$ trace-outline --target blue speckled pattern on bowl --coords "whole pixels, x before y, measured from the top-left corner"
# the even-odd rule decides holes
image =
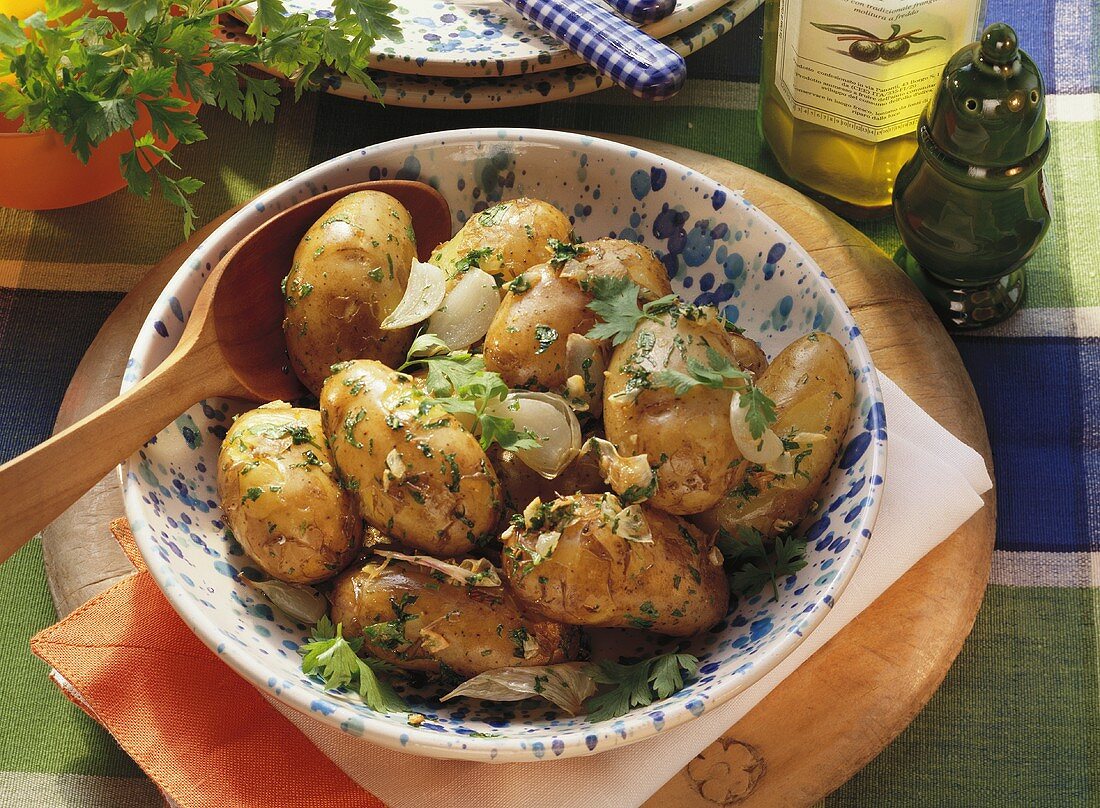
[[[692,302],[717,304],[772,356],[796,337],[815,329],[829,332],[844,345],[857,379],[857,407],[837,466],[827,481],[822,507],[802,527],[809,540],[808,567],[781,582],[778,602],[766,594],[738,604],[715,629],[683,645],[701,660],[699,678],[672,697],[613,721],[595,723],[532,703],[494,705],[459,699],[441,707],[429,691],[404,688],[406,699],[427,718],[419,728],[407,725],[405,714],[381,715],[366,709],[354,694],[329,693],[300,673],[297,647],[308,633],[233,577],[249,565],[239,546],[226,539],[215,487],[215,458],[231,417],[245,405],[213,399],[191,408],[122,466],[126,511],[146,563],[173,606],[207,645],[257,687],[301,712],[375,743],[424,755],[503,761],[546,759],[596,753],[645,738],[710,710],[753,683],[786,656],[824,617],[854,571],[870,537],[882,494],[887,438],[881,396],[867,348],[842,300],[816,264],[787,234],[740,195],[683,166],[642,151],[590,137],[536,130],[466,130],[407,138],[360,150],[321,164],[265,192],[218,228],[181,267],[155,304],[137,339],[124,378],[124,390],[155,367],[172,349],[211,266],[241,237],[274,213],[323,190],[374,178],[416,178],[434,185],[447,197],[457,226],[493,202],[525,195],[545,199],[567,212],[583,239],[613,236],[641,241],[661,255],[677,291]],[[603,631],[593,639],[597,650],[610,644],[631,653],[671,650],[677,644],[635,632]]]

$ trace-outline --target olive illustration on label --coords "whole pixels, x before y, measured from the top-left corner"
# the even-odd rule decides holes
[[[880,37],[867,30],[852,25],[811,23],[815,27],[823,31],[837,35],[837,42],[849,42],[848,55],[861,62],[872,63],[881,59],[886,62],[898,61],[908,55],[913,43],[921,43],[936,40],[945,40],[944,36],[934,35],[921,36],[923,29],[916,29],[902,34],[900,25],[892,23],[890,36]]]

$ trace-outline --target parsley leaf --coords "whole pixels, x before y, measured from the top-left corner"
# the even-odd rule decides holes
[[[753,438],[759,440],[763,435],[766,429],[777,420],[776,406],[774,402],[756,386],[751,386],[740,394],[740,407],[747,410],[746,419]]]
[[[726,570],[734,570],[730,576],[730,590],[742,597],[752,597],[759,593],[770,583],[773,591],[773,599],[779,600],[779,580],[797,572],[806,566],[805,554],[807,541],[790,535],[780,535],[775,538],[771,551],[766,547],[764,536],[757,530],[741,526],[736,539],[725,530],[719,529],[716,543],[725,558]]]
[[[513,419],[487,412],[491,405],[503,401],[510,391],[499,374],[486,370],[483,356],[462,351],[443,353],[446,346],[436,335],[424,334],[415,340],[405,362],[398,370],[419,364],[426,365],[425,389],[433,402],[452,414],[473,416],[474,429],[484,450],[496,441],[505,449],[517,450],[538,448],[541,444],[537,435],[530,430],[517,431]]]
[[[653,386],[669,387],[678,395],[682,395],[692,388],[701,385],[714,389],[725,389],[730,381],[737,381],[751,386],[752,375],[740,369],[708,344],[706,348],[707,365],[692,357],[686,360],[687,373],[671,369],[662,370],[652,375]]]
[[[656,319],[656,315],[674,308],[679,300],[674,294],[646,303],[639,309],[638,300],[641,288],[627,277],[597,276],[590,281],[594,298],[587,306],[604,320],[596,324],[585,336],[591,339],[611,339],[613,347],[620,345],[631,336],[639,322],[644,319]]]
[[[226,0],[218,5],[205,0],[97,0],[95,7],[72,0],[48,0],[45,9],[21,21],[0,13],[0,75],[11,74],[13,82],[0,83],[0,114],[19,120],[21,132],[56,131],[82,161],[87,162],[96,148],[113,135],[126,131],[133,146],[121,155],[119,169],[133,192],[147,198],[155,185],[167,201],[181,209],[186,234],[194,228],[195,213],[189,198],[204,185],[196,178],[172,176],[179,167],[163,146],[170,137],[185,145],[206,139],[195,113],[187,108],[190,99],[217,106],[248,122],[272,120],[278,102],[279,82],[247,73],[248,66],[260,63],[290,78],[297,98],[306,88],[323,89],[329,68],[349,75],[380,95],[362,68],[377,37],[401,39],[391,0],[336,0],[330,17],[290,14],[283,0]],[[253,15],[246,37],[222,38],[219,17],[250,5]],[[135,129],[145,117],[151,124],[147,136]]]
[[[693,676],[697,673],[698,659],[690,654],[670,653],[632,664],[625,664],[603,661],[586,666],[585,671],[596,683],[614,685],[613,689],[590,698],[586,703],[589,721],[599,721],[619,717],[635,707],[650,705],[655,698],[667,698],[682,688],[684,683],[683,674]]]
[[[388,670],[388,666],[379,660],[360,658],[357,653],[363,644],[361,638],[345,639],[342,634],[342,624],[334,626],[329,618],[325,615],[312,630],[311,641],[300,646],[298,650],[303,657],[301,665],[303,673],[320,677],[326,689],[335,690],[344,687],[354,687],[364,701],[371,709],[382,712],[398,712],[407,710],[407,706],[388,683],[377,675]]]

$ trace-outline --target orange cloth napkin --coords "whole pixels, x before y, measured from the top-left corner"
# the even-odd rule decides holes
[[[299,808],[303,805],[323,804],[332,808],[385,808],[384,803],[362,789],[323,754],[296,727],[263,699],[262,695],[208,650],[175,613],[146,569],[125,519],[111,523],[111,530],[138,571],[31,639],[31,649],[72,686],[61,690],[110,733],[171,801],[181,808]]]

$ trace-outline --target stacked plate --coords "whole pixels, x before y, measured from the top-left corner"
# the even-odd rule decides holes
[[[378,41],[371,55],[372,77],[382,93],[383,104],[427,108],[486,108],[524,105],[582,95],[612,86],[611,81],[583,63],[565,47],[498,0],[399,0],[395,14],[401,25],[404,42]],[[759,6],[763,0],[679,0],[673,14],[642,28],[685,56],[707,45],[737,25]],[[377,100],[363,86],[343,76],[332,76],[330,92],[369,101]],[[287,0],[288,11],[331,17],[331,0]]]

